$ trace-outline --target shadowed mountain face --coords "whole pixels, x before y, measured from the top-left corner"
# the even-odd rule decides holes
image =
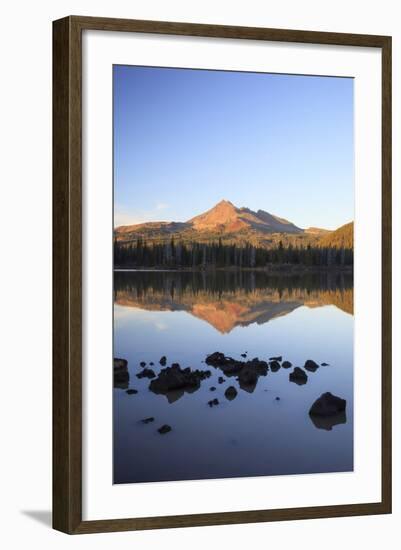
[[[216,272],[210,273],[188,272],[116,272],[114,284],[115,290],[115,303],[122,306],[155,311],[185,311],[211,325],[221,333],[228,333],[238,326],[247,326],[255,323],[261,325],[279,317],[285,316],[301,306],[312,308],[333,305],[347,313],[353,314],[353,298],[352,275],[339,273],[335,274],[311,274],[307,276],[275,277],[262,272]]]

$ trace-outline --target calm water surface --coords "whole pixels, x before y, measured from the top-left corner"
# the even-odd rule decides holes
[[[217,272],[209,275],[196,272],[116,272],[114,276],[114,356],[128,360],[129,382],[114,388],[114,483],[122,483],[349,471],[353,470],[353,298],[352,275],[336,274],[273,277],[261,272]],[[247,359],[280,356],[297,366],[303,366],[307,359],[330,364],[308,374],[308,382],[301,386],[289,381],[289,373],[294,369],[281,369],[260,377],[253,388],[241,389],[235,376],[228,378],[217,368],[204,364],[205,357],[216,350],[240,360],[247,351]],[[158,395],[149,390],[149,380],[135,376],[142,371],[140,361],[153,362],[156,376],[162,368],[158,361],[164,354],[167,358],[167,366],[177,362],[183,368],[210,370],[212,374],[196,391]],[[326,390],[347,400],[346,416],[333,425],[326,422],[314,423],[308,413],[313,402]],[[229,385],[237,388],[237,397],[229,402],[223,394]],[[165,424],[171,425],[172,432],[160,435],[156,429]],[[208,400],[219,399],[219,405],[209,408]],[[126,394],[128,387],[138,390],[137,395]],[[142,419],[154,416],[154,421],[144,425]],[[219,385],[218,376],[223,376],[226,381]]]

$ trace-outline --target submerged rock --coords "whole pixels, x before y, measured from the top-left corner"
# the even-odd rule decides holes
[[[299,385],[303,385],[307,383],[308,377],[304,370],[298,367],[295,367],[293,373],[292,371],[289,375],[289,380]]]
[[[233,386],[229,386],[225,391],[224,396],[225,394],[226,399],[230,401],[236,398],[236,397],[238,393],[235,387]]]
[[[133,395],[138,393],[138,390],[134,389],[127,389],[126,392],[128,395]]]
[[[243,353],[242,352],[241,357],[246,358],[247,357],[247,353]]]
[[[152,422],[156,419],[153,417],[148,417],[141,420],[141,422],[145,424],[147,424]]]
[[[147,368],[144,368],[141,372],[136,375],[138,379],[145,378],[151,379],[156,377],[156,376],[155,372],[151,369]]]
[[[159,362],[161,364],[159,365],[165,366],[167,362],[167,360],[166,356],[162,356]]]
[[[215,386],[211,386],[213,387],[210,387],[210,391],[216,391],[216,387]]]
[[[325,362],[321,363],[321,366],[326,367],[324,366],[329,366],[329,364]]]
[[[113,363],[113,384],[115,388],[123,389],[127,389],[129,385],[129,380],[128,361],[124,359],[120,358],[114,358]]]
[[[288,361],[284,361],[281,366],[286,369],[289,368],[293,367],[292,366],[292,363]]]
[[[170,425],[164,424],[166,425],[162,425],[157,431],[161,434],[165,434],[171,431],[172,429]]]
[[[141,367],[145,367],[146,366],[146,362],[145,361],[141,361],[140,364]]]
[[[224,378],[220,376],[219,378],[218,376],[218,383],[221,384],[225,382],[225,379]]]
[[[277,396],[275,399],[276,401],[280,401],[280,397]]]
[[[309,411],[310,416],[319,416],[326,417],[333,416],[345,411],[346,407],[346,400],[341,398],[334,395],[329,392],[323,394],[314,402]]]
[[[319,367],[319,365],[314,361],[309,359],[305,362],[304,367],[305,369],[311,372],[315,372]]]

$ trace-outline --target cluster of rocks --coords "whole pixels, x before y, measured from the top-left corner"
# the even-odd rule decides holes
[[[240,386],[244,391],[252,392],[255,388],[259,377],[267,375],[269,368],[269,364],[265,361],[256,358],[247,361],[237,360],[231,357],[226,356],[220,352],[214,352],[206,357],[205,363],[221,370],[227,377],[236,376]],[[219,384],[224,381],[224,377],[219,377]]]
[[[255,358],[251,360],[238,360],[228,356],[220,352],[214,352],[206,357],[205,363],[221,370],[227,377],[236,376],[241,388],[247,391],[253,391],[260,376],[266,376],[269,370],[274,373],[279,371],[281,368],[288,369],[293,366],[291,362],[286,360],[284,362],[282,356],[276,356],[270,357],[268,362]],[[299,367],[295,367],[289,375],[289,380],[299,385],[307,384],[308,376],[305,371],[314,372],[320,367],[315,361],[308,359],[305,363],[303,369]],[[328,363],[322,363],[322,366],[328,366]],[[241,354],[242,357],[246,357],[246,354]]]
[[[174,363],[169,367],[163,368],[159,373],[159,375],[152,380],[149,385],[149,389],[156,394],[167,394],[179,390],[190,393],[199,389],[201,382],[211,376],[211,372],[208,370],[193,370],[189,367],[182,369],[178,363]]]
[[[156,394],[162,394],[167,396],[169,402],[175,401],[186,392],[191,393],[199,389],[202,381],[211,377],[211,370],[183,368],[177,363],[173,363],[170,367],[166,367],[167,359],[164,355],[159,362],[162,367],[158,375],[141,360],[140,365],[143,369],[136,375],[139,379],[146,378],[150,379],[149,390]],[[270,357],[268,361],[261,360],[257,357],[250,360],[238,360],[218,352],[214,352],[206,357],[205,363],[221,370],[226,377],[235,377],[241,389],[250,392],[254,390],[260,376],[266,376],[269,370],[274,373],[282,368],[287,369],[292,368],[292,363],[288,361],[283,361],[282,356]],[[346,422],[346,401],[326,391],[314,402],[309,411],[309,415],[316,428],[331,430],[333,426]],[[113,370],[114,380],[114,387],[125,389],[127,394],[132,395],[137,394],[138,390],[129,387],[129,373],[127,360],[120,358],[114,358]],[[329,366],[328,362],[319,364],[309,358],[300,369],[297,365],[289,374],[289,380],[299,385],[305,385],[308,380],[307,372],[315,373],[322,366]],[[233,386],[229,386],[224,393],[225,398],[230,402],[237,397],[239,391]],[[164,424],[157,431],[161,434],[166,434],[172,430],[171,426]],[[209,408],[219,405],[219,400],[215,398],[208,401]],[[154,417],[143,418],[141,423],[148,424],[154,422]],[[222,376],[218,376],[218,383],[222,384],[227,380]],[[209,391],[217,391],[216,386],[211,386]],[[247,352],[240,355],[246,359]],[[150,367],[155,364],[150,362]],[[276,397],[276,402],[281,399]]]

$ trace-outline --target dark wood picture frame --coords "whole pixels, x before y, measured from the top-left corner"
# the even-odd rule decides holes
[[[258,522],[391,513],[391,37],[381,36],[195,24],[71,16],[53,22],[53,528],[71,534]],[[190,515],[82,521],[82,280],[81,139],[82,114],[81,110],[82,30],[95,30],[227,38],[381,48],[382,60],[382,364],[382,493],[380,502],[282,509],[210,513]]]

